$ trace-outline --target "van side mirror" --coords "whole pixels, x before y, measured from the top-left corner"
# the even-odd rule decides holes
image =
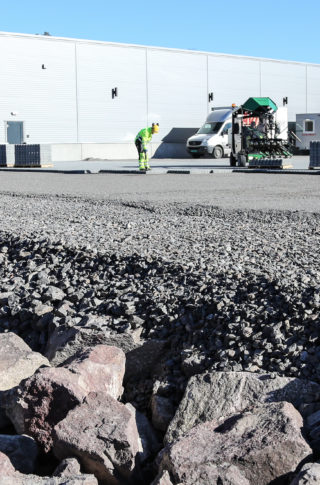
[[[234,128],[233,130],[234,134],[239,134],[239,124],[235,123],[233,127]]]

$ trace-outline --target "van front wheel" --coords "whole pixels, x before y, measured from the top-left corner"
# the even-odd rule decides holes
[[[212,157],[215,159],[219,159],[223,157],[224,153],[223,148],[220,146],[215,146],[212,153]]]

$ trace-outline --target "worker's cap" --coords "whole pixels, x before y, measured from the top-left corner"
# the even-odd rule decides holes
[[[152,129],[153,133],[158,133],[159,131],[159,123],[152,123]]]

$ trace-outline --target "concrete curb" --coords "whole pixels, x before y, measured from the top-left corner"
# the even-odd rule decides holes
[[[63,170],[47,169],[43,169],[17,168],[0,168],[0,171],[5,172],[19,172],[40,173],[53,173],[72,174],[91,174],[91,170]]]
[[[98,174],[109,174],[107,173],[114,174],[132,174],[145,175],[149,172],[135,169],[129,170],[131,169],[120,169],[118,170],[99,170]]]
[[[191,174],[191,171],[189,170],[167,170],[166,173],[169,174]]]

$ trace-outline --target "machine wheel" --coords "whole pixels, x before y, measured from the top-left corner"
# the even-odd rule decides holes
[[[247,159],[246,155],[238,155],[238,166],[241,167],[246,167],[247,163]]]
[[[219,159],[223,157],[224,153],[223,149],[222,147],[217,145],[218,146],[215,146],[212,153],[212,157],[215,159]]]
[[[230,165],[231,167],[235,167],[236,165],[237,160],[231,152],[230,157]]]
[[[192,158],[197,159],[197,158],[201,158],[201,155],[199,154],[191,154]]]

